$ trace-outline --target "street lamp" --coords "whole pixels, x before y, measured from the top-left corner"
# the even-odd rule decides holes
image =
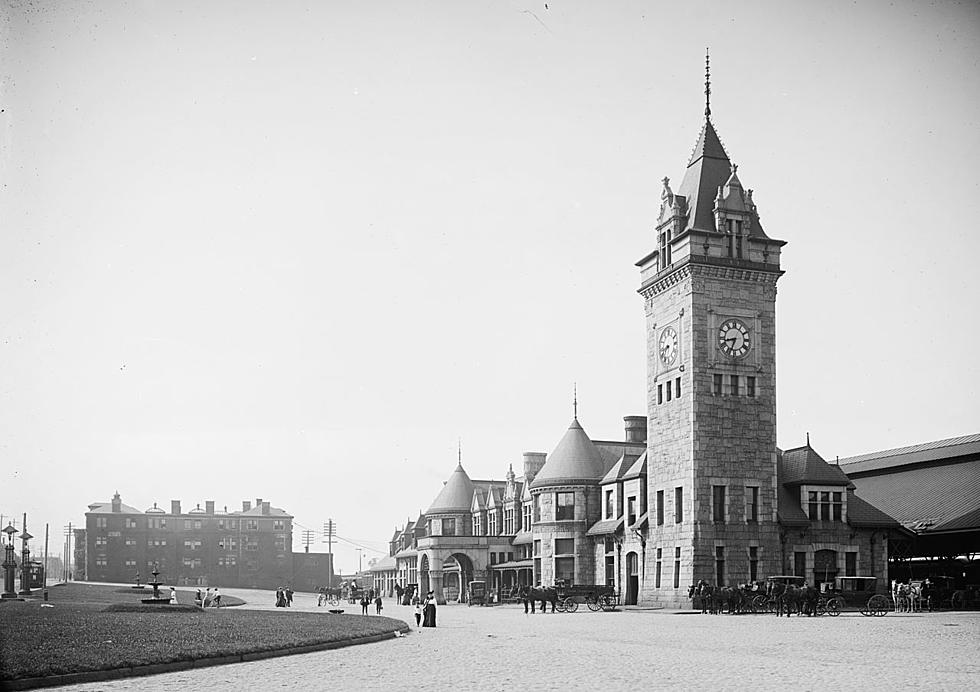
[[[6,534],[5,553],[5,558],[2,566],[4,570],[4,592],[0,596],[4,599],[17,598],[17,594],[15,590],[15,574],[16,564],[14,552],[14,534],[19,531],[14,528],[12,524],[8,524],[2,531]]]

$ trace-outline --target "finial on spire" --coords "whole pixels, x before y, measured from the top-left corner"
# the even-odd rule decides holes
[[[461,438],[462,437],[458,438],[458,462],[461,466]]]
[[[709,50],[706,46],[705,75],[705,92],[706,100],[705,115],[706,119],[710,119],[711,112],[710,109],[710,59]]]
[[[810,439],[809,432],[807,432],[806,435],[806,444],[808,448],[810,445]]]
[[[573,417],[577,422],[577,382],[573,384]]]

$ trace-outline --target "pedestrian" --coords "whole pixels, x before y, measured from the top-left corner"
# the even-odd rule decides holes
[[[286,607],[290,607],[293,600],[293,596],[294,592],[289,585],[287,586],[285,591],[286,601]]]
[[[276,607],[285,607],[286,603],[286,599],[284,589],[281,587],[277,587],[276,594]]]
[[[436,627],[436,605],[433,591],[429,591],[425,599],[423,610],[423,627]]]
[[[201,589],[197,587],[195,599],[196,604],[204,606],[203,605],[203,594]]]
[[[368,607],[370,602],[367,597],[366,593],[362,595],[360,602],[362,610],[362,615],[368,615]]]
[[[215,587],[212,596],[212,602],[214,607],[220,607],[221,596],[217,587]]]
[[[202,603],[202,608],[206,608],[211,602],[212,598],[211,587],[207,587],[203,602]]]
[[[422,613],[422,609],[420,604],[416,598],[415,607],[414,613],[416,624],[417,631],[421,627]]]
[[[175,587],[170,587],[170,597],[169,604],[178,604],[177,593]]]
[[[376,614],[381,616],[383,608],[383,602],[380,595],[376,597],[374,602],[376,607]]]

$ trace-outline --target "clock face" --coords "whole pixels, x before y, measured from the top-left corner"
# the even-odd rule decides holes
[[[718,341],[720,350],[726,355],[737,358],[743,357],[749,350],[751,346],[751,336],[749,331],[745,324],[739,320],[735,319],[728,319],[723,322],[718,333]]]
[[[664,364],[669,365],[673,363],[677,356],[678,338],[676,331],[671,327],[667,327],[662,331],[659,342],[659,352],[661,360]]]

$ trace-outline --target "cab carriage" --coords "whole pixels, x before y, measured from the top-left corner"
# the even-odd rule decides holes
[[[883,616],[894,608],[889,595],[878,590],[878,577],[869,577],[847,576],[845,577],[836,577],[831,588],[829,582],[825,591],[821,594],[818,605],[818,612],[823,611],[833,616],[837,616],[844,610],[855,610],[866,616]]]

